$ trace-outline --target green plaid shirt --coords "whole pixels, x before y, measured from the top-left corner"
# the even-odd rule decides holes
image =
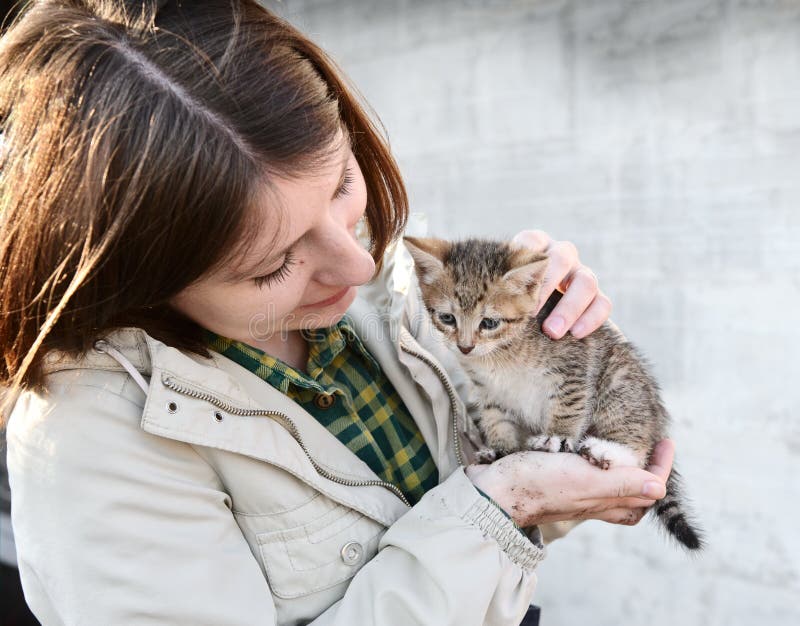
[[[238,363],[293,399],[366,463],[383,480],[397,486],[413,505],[425,492],[438,484],[438,471],[427,446],[402,400],[378,364],[366,349],[345,317],[337,324],[328,328],[304,331],[309,347],[307,374],[247,344],[206,331],[206,340],[210,348]]]

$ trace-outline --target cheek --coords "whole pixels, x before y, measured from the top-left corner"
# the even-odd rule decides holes
[[[232,337],[239,337],[247,327],[248,319],[256,312],[252,304],[252,297],[243,289],[237,285],[236,287],[226,287],[218,286],[203,288],[190,288],[174,297],[170,302],[175,309],[188,317],[202,327],[222,335]]]
[[[456,327],[442,323],[435,314],[429,317],[432,324],[436,329],[440,331],[445,338],[449,340],[455,340],[458,332]]]
[[[447,337],[452,333],[453,328],[443,324],[434,316],[430,318],[434,327]]]
[[[187,288],[169,301],[172,306],[201,326],[219,334],[245,341],[250,337],[262,337],[272,332],[275,328],[287,323],[287,317],[298,306],[307,277],[300,276],[288,276],[286,281],[276,284],[269,288],[260,288],[252,281],[245,281],[232,285],[207,282]]]
[[[302,288],[299,283],[290,276],[283,282],[277,283],[269,287],[260,287],[251,281],[243,282],[220,298],[220,312],[228,317],[231,321],[239,326],[257,323],[261,326],[272,328],[297,307],[302,293]]]
[[[259,307],[263,310],[269,310],[272,318],[279,319],[290,313],[301,304],[302,296],[306,287],[307,281],[295,278],[282,283],[275,285],[268,289],[260,289],[256,288],[252,293],[251,300],[255,306]]]
[[[493,343],[500,343],[519,337],[519,333],[524,330],[522,326],[517,324],[505,324],[496,331],[492,339]]]
[[[491,332],[484,331],[476,333],[476,344],[481,344],[487,346],[493,346],[508,339],[514,331],[512,325],[508,324],[503,324],[499,327]]]

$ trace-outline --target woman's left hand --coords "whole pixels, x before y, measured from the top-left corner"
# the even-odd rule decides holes
[[[524,230],[513,237],[513,242],[547,254],[549,261],[540,293],[538,312],[556,288],[564,294],[560,301],[544,322],[543,329],[553,339],[559,339],[569,331],[575,338],[583,338],[598,328],[609,317],[612,307],[611,301],[599,288],[597,278],[592,270],[580,262],[578,252],[574,244],[568,241],[557,241],[541,230]]]

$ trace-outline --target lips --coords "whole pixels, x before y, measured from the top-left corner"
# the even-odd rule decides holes
[[[349,291],[351,287],[347,287],[340,291],[336,293],[327,299],[323,300],[303,306],[302,308],[318,308],[328,306],[334,304],[343,298]]]

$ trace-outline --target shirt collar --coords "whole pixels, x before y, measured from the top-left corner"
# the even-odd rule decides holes
[[[342,351],[349,348],[365,361],[366,365],[376,373],[381,369],[356,334],[349,319],[345,316],[336,324],[329,327],[303,331],[303,335],[309,346],[309,352],[306,367],[308,373],[300,371],[281,360],[243,342],[225,337],[206,330],[205,337],[209,347],[236,362],[266,381],[284,394],[289,391],[290,385],[320,391],[325,391],[318,381],[321,374]]]

